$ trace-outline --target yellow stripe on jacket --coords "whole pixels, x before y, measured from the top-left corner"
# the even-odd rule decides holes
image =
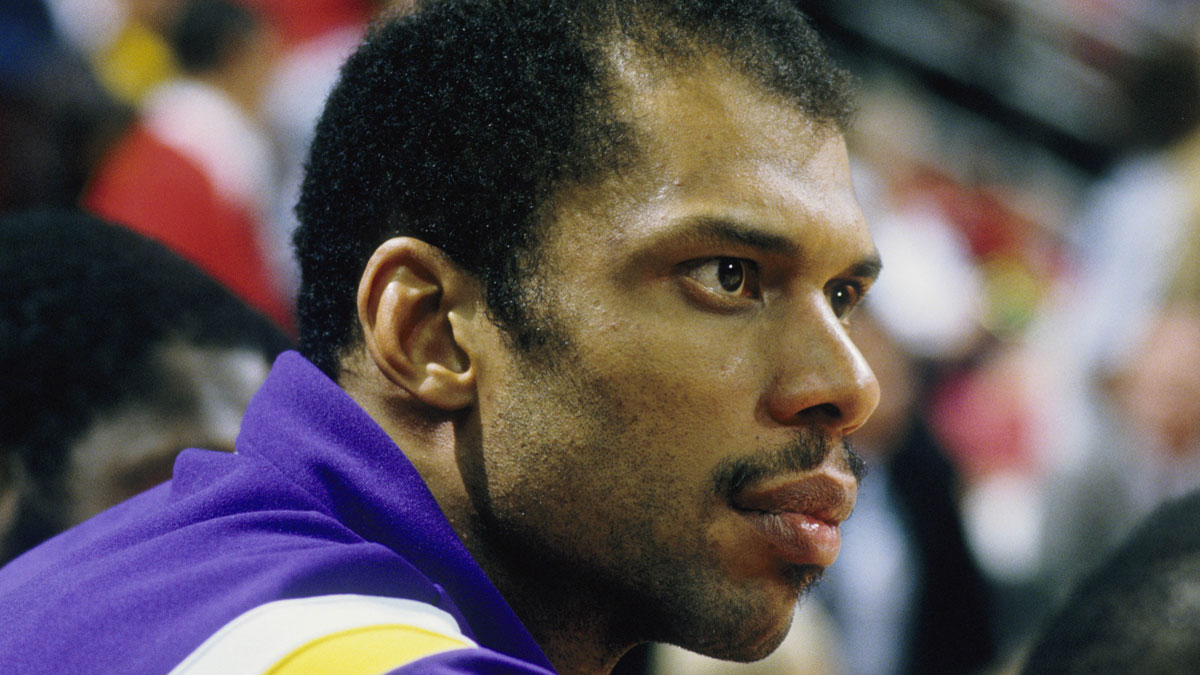
[[[428,656],[451,650],[472,647],[469,643],[416,627],[401,625],[377,625],[360,627],[321,637],[300,647],[266,671],[265,675],[326,675],[333,672],[342,675],[378,675]]]

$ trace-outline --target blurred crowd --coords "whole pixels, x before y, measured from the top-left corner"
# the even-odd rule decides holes
[[[48,204],[78,206],[155,238],[200,266],[288,330],[294,330],[290,301],[297,282],[288,240],[295,221],[292,212],[307,140],[340,63],[358,43],[368,21],[384,4],[370,0],[253,0],[218,2],[175,0],[12,0],[0,9],[0,154],[0,210]]]
[[[1200,486],[1200,7],[1186,0],[800,0],[861,86],[860,113],[849,137],[859,195],[886,265],[859,322],[859,338],[884,387],[884,404],[856,441],[872,467],[855,516],[846,526],[843,558],[801,610],[796,637],[763,672],[1003,672],[1019,659],[1032,632],[1078,578],[1159,503]],[[47,205],[81,208],[154,238],[216,278],[287,333],[295,331],[290,305],[296,282],[288,241],[304,152],[325,92],[375,12],[401,10],[404,3],[366,0],[8,0],[0,5],[0,214]],[[663,672],[702,672],[682,655],[650,653],[637,657]]]

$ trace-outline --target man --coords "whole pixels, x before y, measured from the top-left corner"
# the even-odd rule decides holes
[[[1027,675],[1050,674],[1134,673],[1156,675],[1197,672],[1200,667],[1200,526],[1200,492],[1194,492],[1159,506],[1125,541],[1082,579],[1036,638],[1022,672]]]
[[[0,473],[0,545],[0,563],[10,559],[47,538],[169,478],[176,453],[190,445],[231,451],[245,406],[266,375],[275,356],[289,347],[288,338],[216,282],[160,245],[126,229],[76,211],[43,210],[0,217],[0,373],[0,455],[7,460]]]
[[[800,15],[786,2],[550,2],[434,2],[376,28],[344,68],[317,129],[299,210],[302,352],[281,358],[244,418],[236,456],[184,452],[172,483],[124,505],[100,528],[78,528],[0,574],[0,618],[19,627],[0,638],[0,652],[33,673],[53,658],[56,670],[215,672],[606,672],[631,644],[660,639],[725,659],[752,660],[768,654],[786,633],[796,598],[834,560],[863,466],[844,439],[867,419],[879,396],[874,376],[847,335],[847,318],[878,272],[880,264],[852,192],[841,130],[848,108],[845,86]]]

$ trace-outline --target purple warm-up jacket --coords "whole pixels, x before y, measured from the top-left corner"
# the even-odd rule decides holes
[[[299,354],[283,353],[247,411],[234,454],[195,450],[181,452],[171,481],[115,507],[32,550],[0,570],[0,673],[32,674],[296,673],[321,671],[355,673],[550,673],[553,669],[518,618],[465,549],[412,465],[384,431],[341,389]]]

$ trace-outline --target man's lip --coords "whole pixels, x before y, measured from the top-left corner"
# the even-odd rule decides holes
[[[733,497],[730,504],[768,544],[775,555],[790,564],[826,567],[836,560],[841,545],[840,524],[848,518],[856,500],[857,484],[852,477],[838,473],[822,471],[799,477],[773,480],[742,490]]]
[[[743,489],[732,497],[731,504],[736,510],[774,514],[800,514],[836,527],[846,520],[853,509],[857,493],[857,483],[853,477],[839,472],[821,471],[796,477],[769,480]]]

